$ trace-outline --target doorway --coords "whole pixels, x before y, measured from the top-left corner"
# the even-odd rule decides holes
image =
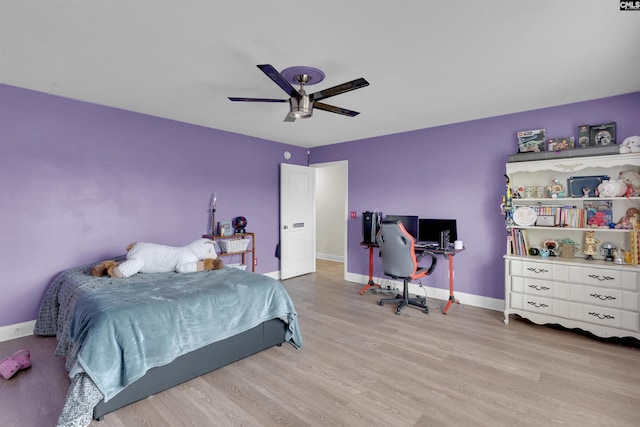
[[[346,277],[347,256],[348,190],[348,160],[314,164],[309,166],[316,169],[316,258],[324,262],[317,262],[317,268],[335,268],[337,263],[342,263],[343,277]]]

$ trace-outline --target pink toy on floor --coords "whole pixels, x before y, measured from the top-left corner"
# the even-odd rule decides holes
[[[0,361],[0,374],[4,379],[9,379],[17,372],[24,369],[31,367],[30,352],[24,349],[20,349],[11,357],[7,357]]]

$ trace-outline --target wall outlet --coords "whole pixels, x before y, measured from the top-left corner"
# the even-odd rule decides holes
[[[253,262],[254,266],[257,266],[258,264],[258,259],[256,258],[254,258]]]

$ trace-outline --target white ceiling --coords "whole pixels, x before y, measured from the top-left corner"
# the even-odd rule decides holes
[[[436,0],[414,1],[386,0],[212,0],[208,1],[0,0],[0,82],[15,86],[304,147],[312,147],[633,92],[640,90],[640,12],[619,11],[619,0]],[[299,64],[319,68],[326,74],[324,81],[307,89],[309,93],[364,76],[371,86],[327,99],[323,102],[362,113],[352,118],[317,110],[311,119],[283,122],[289,104],[230,102],[227,96],[284,98],[288,96],[255,66],[268,63],[279,70]]]

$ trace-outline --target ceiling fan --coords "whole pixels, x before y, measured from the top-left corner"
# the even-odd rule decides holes
[[[368,86],[369,84],[365,79],[361,78],[307,95],[304,89],[305,85],[317,84],[324,79],[325,75],[321,70],[312,67],[298,66],[287,68],[280,73],[270,64],[256,65],[264,73],[291,97],[287,99],[229,97],[230,101],[253,102],[289,102],[291,109],[283,121],[292,122],[298,119],[311,117],[314,108],[342,115],[353,117],[361,113],[319,102],[320,100],[350,91]],[[296,90],[291,83],[300,84],[300,89]]]

